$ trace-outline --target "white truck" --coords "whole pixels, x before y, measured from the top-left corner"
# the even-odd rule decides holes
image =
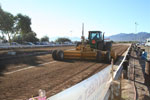
[[[145,47],[146,46],[150,46],[150,38],[146,39]]]

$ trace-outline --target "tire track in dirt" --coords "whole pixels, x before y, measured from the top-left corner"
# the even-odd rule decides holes
[[[8,75],[8,80],[12,78],[12,79],[17,77],[17,79],[16,80],[11,82],[11,84],[8,84],[7,82],[7,86],[4,88],[6,89],[1,91],[7,91],[12,92],[11,95],[13,95],[13,98],[17,98],[19,97],[18,95],[26,94],[27,97],[31,97],[31,96],[30,92],[29,95],[26,90],[30,90],[30,89],[26,89],[31,87],[31,91],[34,91],[35,89],[35,94],[37,94],[37,89],[41,88],[47,90],[45,89],[50,89],[56,86],[56,85],[61,83],[69,79],[77,73],[80,72],[80,73],[84,70],[88,69],[89,66],[90,68],[93,64],[93,62],[88,63],[82,62],[77,62],[74,64],[72,64],[73,65],[75,65],[72,67],[69,65],[71,65],[71,64],[70,64],[66,63],[66,64],[62,62],[60,62],[56,65],[60,65],[56,68],[58,69],[55,69],[56,64],[55,66],[53,63],[54,71],[52,68],[50,72],[48,71],[46,71],[42,73],[38,72],[41,70],[39,69],[35,69],[34,67],[34,69],[39,71],[33,72],[35,73],[28,71],[21,74],[17,73],[15,73],[9,77]],[[54,84],[49,83],[51,84],[47,85],[48,83],[52,81],[52,80],[56,80],[57,81],[52,83]],[[51,79],[48,82],[47,80],[49,77],[49,75]],[[28,74],[32,76],[24,76],[22,75],[27,75]],[[17,92],[17,97],[15,97],[15,93]],[[42,84],[46,84],[46,86],[42,86]],[[71,67],[72,71],[71,72],[70,68]],[[41,82],[39,83],[35,84],[37,83],[35,82]],[[23,88],[18,88],[18,87],[22,87]],[[43,79],[43,77],[45,78],[47,79]],[[19,99],[23,98],[25,97],[22,97]],[[42,82],[39,81],[42,80]],[[13,85],[13,87],[10,86]],[[24,90],[25,91],[23,91],[20,90]],[[64,64],[59,64],[62,63]],[[63,78],[62,76],[63,73]],[[68,76],[65,75],[67,74]],[[18,91],[22,91],[21,92],[20,92]],[[70,72],[69,71],[70,69]],[[31,81],[28,81],[29,80]],[[7,89],[9,90],[6,90]],[[34,93],[33,94],[34,96]]]

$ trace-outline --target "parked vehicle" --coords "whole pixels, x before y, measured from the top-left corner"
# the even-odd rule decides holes
[[[24,42],[23,45],[36,45],[31,42]]]
[[[11,42],[11,45],[21,45],[19,43],[15,42]]]
[[[39,42],[37,42],[33,44],[37,45],[41,45],[41,43]]]
[[[146,41],[145,46],[150,46],[150,39],[149,37]]]

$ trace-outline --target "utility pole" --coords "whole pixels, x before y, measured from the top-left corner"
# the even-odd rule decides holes
[[[135,24],[135,35],[137,31],[137,25],[138,25],[136,21]]]
[[[82,23],[82,36],[84,36],[84,23]]]
[[[137,25],[138,25],[136,21],[135,24],[135,34],[136,36],[137,30]],[[136,41],[136,37],[135,36],[135,41]]]

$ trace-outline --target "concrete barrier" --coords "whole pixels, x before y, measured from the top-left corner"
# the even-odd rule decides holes
[[[111,82],[110,79],[111,81],[111,68],[112,66],[111,65],[107,67],[98,73],[83,81],[73,86],[72,87],[65,90],[53,96],[48,98],[47,100],[103,100],[105,96],[105,94],[106,94]]]

